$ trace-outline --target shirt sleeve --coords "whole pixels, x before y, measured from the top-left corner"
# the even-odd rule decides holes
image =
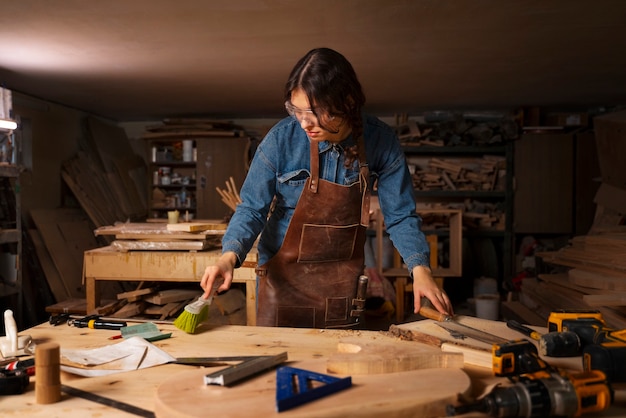
[[[380,141],[376,148],[382,152],[375,158],[381,165],[376,171],[378,178],[378,196],[381,209],[383,213],[386,229],[393,244],[407,265],[409,272],[416,266],[430,267],[430,249],[425,236],[421,229],[422,221],[416,211],[416,205],[411,176],[408,169],[405,156],[400,146],[399,140],[391,128],[387,128],[378,139],[387,145],[381,148]]]

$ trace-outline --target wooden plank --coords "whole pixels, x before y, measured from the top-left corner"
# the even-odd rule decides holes
[[[587,305],[595,307],[610,306],[626,306],[626,291],[621,293],[616,293],[600,295],[601,294],[588,295],[584,295],[583,299]]]
[[[84,216],[83,212],[77,209],[35,209],[31,211],[31,216],[41,235],[44,243],[50,254],[55,266],[59,273],[70,296],[74,298],[81,298],[85,297],[84,287],[82,283],[82,259],[85,251],[99,247]]]
[[[153,304],[162,305],[173,302],[178,302],[187,300],[197,298],[203,293],[195,288],[195,290],[185,289],[167,289],[158,292],[152,295],[144,297],[144,300],[148,302]]]
[[[543,317],[527,307],[518,301],[506,301],[501,303],[501,311],[503,319],[514,319],[521,323],[538,326],[545,326],[547,322],[546,318]]]
[[[124,252],[129,251],[176,251],[180,250],[189,251],[201,251],[218,248],[218,244],[207,241],[190,240],[170,241],[129,240],[114,240],[111,244],[116,250]]]
[[[155,292],[155,289],[151,288],[143,288],[145,289],[141,289],[120,293],[116,296],[118,300],[124,299],[128,299],[130,301],[134,301],[143,296],[151,294]]]
[[[225,230],[228,224],[224,223],[210,223],[188,222],[181,222],[183,223],[171,224],[167,224],[167,231],[173,231],[196,232],[200,232],[210,230]]]
[[[37,256],[44,272],[46,280],[57,302],[61,302],[71,297],[71,293],[62,279],[55,265],[49,252],[44,243],[38,230],[34,229],[29,229],[29,235],[35,248]]]
[[[568,277],[571,282],[579,286],[610,291],[626,291],[626,275],[608,274],[603,274],[605,273],[591,271],[579,268],[573,268],[568,271]]]

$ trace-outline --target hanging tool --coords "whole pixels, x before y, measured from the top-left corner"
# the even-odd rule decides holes
[[[206,375],[204,380],[206,385],[213,385],[230,386],[241,381],[280,364],[287,360],[287,352],[282,353],[274,356],[258,356],[244,361],[238,364],[230,366],[225,369]]]
[[[447,409],[448,417],[473,412],[481,412],[493,417],[509,418],[516,417],[575,417],[585,413],[596,412],[606,409],[612,402],[614,394],[602,371],[594,370],[569,374],[554,372],[541,371],[520,376],[517,382],[508,386],[497,386],[492,391],[475,403],[458,406],[449,405]]]
[[[350,315],[352,317],[359,319],[365,310],[365,306],[367,295],[367,286],[369,281],[369,277],[365,275],[361,275],[358,280],[357,287],[356,295],[352,302],[352,307]]]
[[[276,373],[276,408],[278,413],[312,401],[348,388],[352,385],[351,377],[341,378],[286,366],[278,369]],[[316,382],[315,386],[312,382]]]

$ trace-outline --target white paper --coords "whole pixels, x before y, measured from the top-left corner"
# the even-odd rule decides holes
[[[146,368],[175,361],[176,359],[144,339],[140,337],[135,336],[116,344],[88,350],[70,350],[61,348],[61,370],[83,376],[101,376],[116,373]]]

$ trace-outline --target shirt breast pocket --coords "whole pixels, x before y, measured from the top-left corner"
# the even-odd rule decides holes
[[[304,169],[298,169],[278,176],[277,181],[278,194],[284,203],[285,206],[293,208],[295,207],[299,199],[305,184],[310,175],[308,170]]]

